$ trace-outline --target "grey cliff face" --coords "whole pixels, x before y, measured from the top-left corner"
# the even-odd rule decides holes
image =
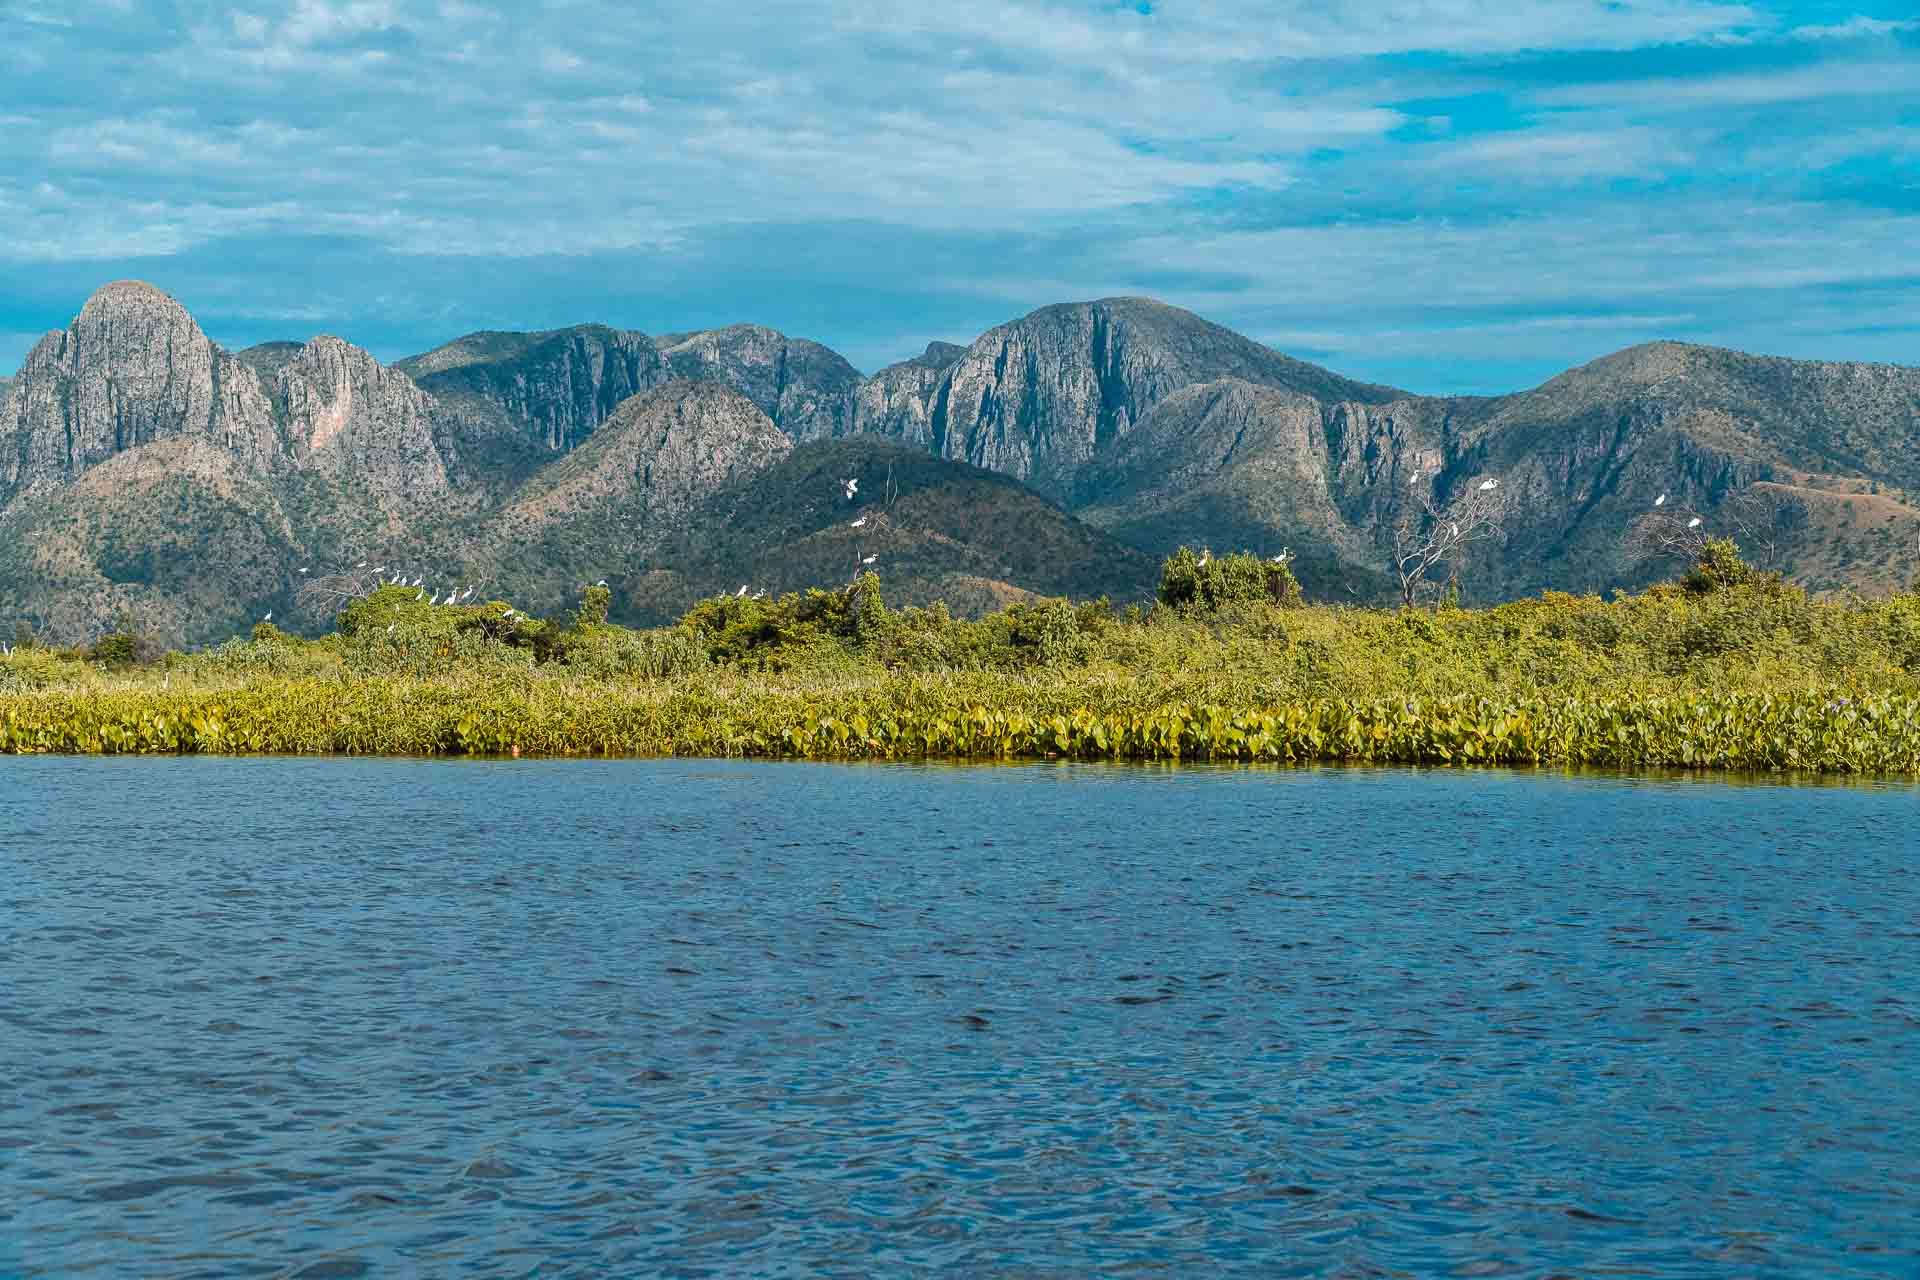
[[[655,526],[681,518],[719,489],[767,470],[793,449],[793,440],[749,399],[718,383],[675,380],[626,401],[587,444],[543,473],[514,504],[517,516],[546,520],[597,507],[616,507],[640,523]]]
[[[854,394],[863,379],[846,360],[821,344],[787,337],[771,329],[750,325],[736,325],[723,328],[665,337],[659,343],[664,360],[675,378],[723,382],[759,407],[780,428],[798,441],[845,435],[851,428]]]
[[[1080,474],[1125,437],[1158,402],[1182,388],[1226,378],[1329,398],[1377,404],[1401,395],[1389,389],[1354,383],[1288,357],[1179,309],[1139,298],[1050,306],[985,334],[957,358],[944,349],[885,372],[882,390],[863,388],[858,407],[861,428],[925,444],[942,456],[1016,476],[1051,496],[1074,504],[1094,497]]]
[[[850,425],[851,432],[889,436],[903,445],[939,453],[934,446],[933,423],[943,402],[940,394],[947,370],[965,354],[966,349],[949,343],[932,343],[924,356],[887,367],[861,383],[854,393]]]
[[[218,441],[256,468],[267,466],[274,446],[270,405],[254,372],[213,345],[177,301],[141,282],[120,281],[97,290],[67,330],[50,333],[32,350],[21,370],[2,423],[10,429],[0,468],[0,489],[8,492],[68,484],[122,451],[176,436],[194,434]]]
[[[656,345],[644,333],[585,325],[561,330],[529,334],[476,333],[428,354],[400,362],[396,367],[412,376],[425,391],[454,407],[475,407],[483,414],[498,417],[501,428],[549,453],[565,453],[585,441],[625,399],[659,384],[670,376]]]
[[[292,465],[361,485],[391,509],[398,511],[439,498],[448,488],[447,468],[435,442],[428,396],[404,374],[381,365],[365,351],[330,335],[309,342],[273,374],[274,399],[282,408],[282,430]]]

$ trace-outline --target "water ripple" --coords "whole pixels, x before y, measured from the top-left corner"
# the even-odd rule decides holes
[[[1705,785],[1689,780],[1379,771],[292,760],[6,761],[0,896],[0,1276],[723,1275],[1412,1275],[1907,1276],[1920,1272],[1919,906],[1910,788]]]

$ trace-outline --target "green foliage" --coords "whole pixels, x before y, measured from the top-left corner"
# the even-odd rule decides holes
[[[1729,588],[1750,585],[1763,576],[1742,558],[1737,542],[1733,538],[1710,538],[1705,544],[1695,564],[1682,579],[1682,585],[1689,591],[1699,594],[1707,594]]]
[[[1164,562],[1157,594],[1160,602],[1174,609],[1213,614],[1235,607],[1267,603],[1297,608],[1302,602],[1301,587],[1287,563],[1265,560],[1248,552],[1217,557],[1182,546]]]
[[[575,625],[582,629],[606,623],[611,597],[611,591],[603,586],[596,585],[586,589],[575,617]]]
[[[85,650],[86,659],[111,669],[119,669],[150,665],[160,660],[165,650],[151,638],[126,629],[106,633]]]
[[[1238,759],[1812,769],[1920,773],[1920,595],[1827,604],[1763,576],[1700,594],[1675,584],[1611,601],[1553,593],[1488,609],[1397,610],[1283,606],[1267,599],[1116,615],[1106,601],[1029,600],[970,621],[941,608],[890,608],[870,575],[841,590],[701,600],[678,627],[640,632],[571,615],[560,624],[531,621],[503,602],[430,608],[403,590],[382,591],[347,608],[340,633],[310,642],[263,626],[206,654],[170,656],[164,669],[114,666],[36,648],[0,660],[0,751],[287,751],[589,755],[676,754]]]

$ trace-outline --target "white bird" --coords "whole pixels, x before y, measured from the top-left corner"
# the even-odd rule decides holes
[[[416,597],[416,602],[425,599],[427,594],[424,590],[420,590]]]
[[[1696,516],[1690,520],[1687,527],[1691,529],[1698,527],[1702,522],[1701,518]]]
[[[1410,477],[1408,483],[1410,486],[1417,483],[1420,478],[1421,474],[1420,470],[1415,470]]]
[[[272,616],[272,612],[268,611],[263,617],[263,621],[270,621]]]
[[[462,600],[469,599],[474,593],[474,588],[470,585],[461,597]]]
[[[1457,538],[1460,533],[1457,523],[1451,525],[1451,535]]]
[[[387,634],[391,634],[394,630],[396,624],[390,623],[387,629]]]
[[[851,528],[863,528],[867,522],[867,517],[863,516],[851,522]]]
[[[1198,562],[1198,565],[1203,567],[1209,563],[1210,559],[1210,553],[1205,554],[1204,553]]]
[[[436,606],[439,602],[439,593],[436,591],[429,603]]]
[[[367,563],[364,559],[357,563],[355,567],[358,568],[365,568]]]
[[[856,478],[848,478],[842,482],[846,498],[850,501],[855,497],[858,487],[858,482]]]
[[[1497,487],[1497,479],[1489,478],[1479,486],[1479,491],[1484,492],[1491,491]]]
[[[748,588],[746,584],[742,584],[736,593],[736,598],[744,597],[747,594]]]
[[[763,598],[766,593],[764,589],[755,592],[751,598],[751,599],[758,600]]]
[[[308,567],[301,567],[297,570],[300,574],[304,574],[308,573]]]
[[[1663,505],[1667,499],[1667,494],[1663,492],[1655,501],[1653,505],[1657,508]]]
[[[387,566],[377,566],[374,571],[377,574],[385,574]]]
[[[877,554],[864,558],[861,562],[864,566],[869,566],[875,563],[878,558]]]

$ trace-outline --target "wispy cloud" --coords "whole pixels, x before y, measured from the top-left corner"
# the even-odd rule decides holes
[[[236,340],[311,323],[395,352],[432,345],[459,327],[595,319],[675,327],[726,317],[805,327],[870,364],[1045,301],[1117,291],[1161,293],[1266,333],[1334,333],[1313,318],[1334,304],[1348,317],[1322,348],[1361,374],[1390,368],[1438,309],[1468,305],[1488,313],[1435,343],[1480,343],[1517,380],[1553,350],[1576,355],[1580,336],[1631,337],[1662,317],[1776,349],[1814,342],[1809,291],[1899,276],[1920,94],[1920,41],[1905,0],[1751,0],[1181,0],[1180,4],[1015,0],[936,6],[897,0],[773,0],[753,6],[656,6],[585,0],[507,6],[475,0],[185,0],[167,5],[11,5],[0,51],[0,327],[22,332],[61,322],[95,279],[128,270],[174,282]],[[1891,293],[1848,327],[1887,322],[1874,352],[1894,350]]]

